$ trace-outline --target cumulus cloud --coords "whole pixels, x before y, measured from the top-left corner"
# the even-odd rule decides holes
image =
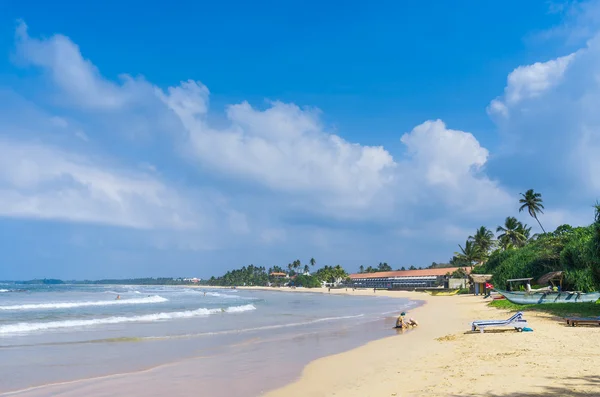
[[[230,126],[220,129],[211,127],[207,120],[209,90],[199,82],[187,81],[176,87],[170,87],[166,93],[158,92],[165,103],[180,119],[191,145],[190,153],[197,161],[225,174],[247,179],[278,192],[315,195],[323,205],[335,199],[337,205],[346,209],[364,209],[373,204],[374,197],[393,182],[395,163],[391,155],[382,147],[372,147],[351,143],[336,135],[328,132],[319,120],[319,111],[312,109],[302,109],[296,105],[279,102],[271,102],[266,110],[255,109],[247,102],[229,106],[226,113]]]
[[[189,229],[199,227],[197,215],[193,214],[188,204],[178,194],[156,179],[141,173],[131,173],[126,171],[99,166],[86,158],[68,153],[49,146],[2,140],[0,144],[0,216],[96,223],[146,229],[157,228]]]
[[[511,147],[509,157],[500,159],[504,163],[510,162],[516,169],[520,168],[525,172],[513,174],[513,180],[537,179],[549,190],[559,189],[561,195],[570,195],[574,188],[578,190],[577,195],[591,203],[600,192],[600,112],[598,106],[600,99],[600,36],[597,35],[588,41],[585,47],[573,53],[541,63],[518,67],[509,75],[503,96],[495,99],[490,105],[489,110],[497,124],[500,133]]]
[[[506,191],[501,188],[498,183],[485,175],[483,169],[488,159],[489,153],[487,149],[483,148],[471,133],[450,129],[440,120],[426,122],[416,127],[409,133],[402,136],[401,140],[407,148],[408,157],[401,168],[404,172],[404,176],[410,176],[414,190],[424,195],[423,199],[440,203],[444,203],[456,210],[479,213],[492,210],[494,212],[501,210],[505,210],[511,199]]]

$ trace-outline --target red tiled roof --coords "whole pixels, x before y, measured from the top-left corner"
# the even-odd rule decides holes
[[[406,277],[425,276],[443,276],[448,273],[452,273],[460,268],[458,267],[451,268],[443,268],[423,269],[400,271],[377,272],[375,273],[360,273],[348,275],[351,279],[372,278]],[[463,268],[466,273],[470,273],[470,268]]]

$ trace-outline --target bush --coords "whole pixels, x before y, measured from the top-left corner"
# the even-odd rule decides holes
[[[320,282],[317,278],[313,276],[303,275],[297,275],[295,279],[292,281],[293,285],[297,286],[301,286],[307,288],[316,288],[321,287],[321,283]]]

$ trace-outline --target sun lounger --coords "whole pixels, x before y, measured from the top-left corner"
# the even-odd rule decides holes
[[[569,318],[565,318],[567,325],[573,326],[584,325],[596,325],[600,326],[600,317],[567,317]]]
[[[483,333],[485,328],[492,327],[513,327],[520,332],[524,328],[528,327],[528,323],[523,317],[522,312],[518,312],[507,320],[480,320],[472,322],[472,331],[476,331],[478,328],[481,333]]]

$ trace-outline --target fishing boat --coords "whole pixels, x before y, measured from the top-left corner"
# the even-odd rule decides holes
[[[548,273],[538,279],[538,285],[550,284],[550,288],[532,289],[530,285],[532,278],[511,279],[506,282],[511,285],[514,283],[526,283],[526,291],[509,291],[494,289],[511,302],[517,304],[539,304],[562,303],[575,303],[596,302],[600,297],[600,292],[593,292],[587,293],[576,291],[562,291],[563,272],[554,272]],[[560,290],[558,288],[555,284],[559,284]]]
[[[496,289],[496,291],[512,303],[519,304],[538,304],[561,303],[573,303],[596,302],[600,297],[600,292],[585,293],[581,292],[563,291],[559,292],[551,291],[533,291],[529,292],[521,291],[505,291]]]
[[[448,290],[446,289],[442,289],[438,290],[426,290],[427,293],[433,296],[452,296],[458,294],[459,290],[459,289]]]

